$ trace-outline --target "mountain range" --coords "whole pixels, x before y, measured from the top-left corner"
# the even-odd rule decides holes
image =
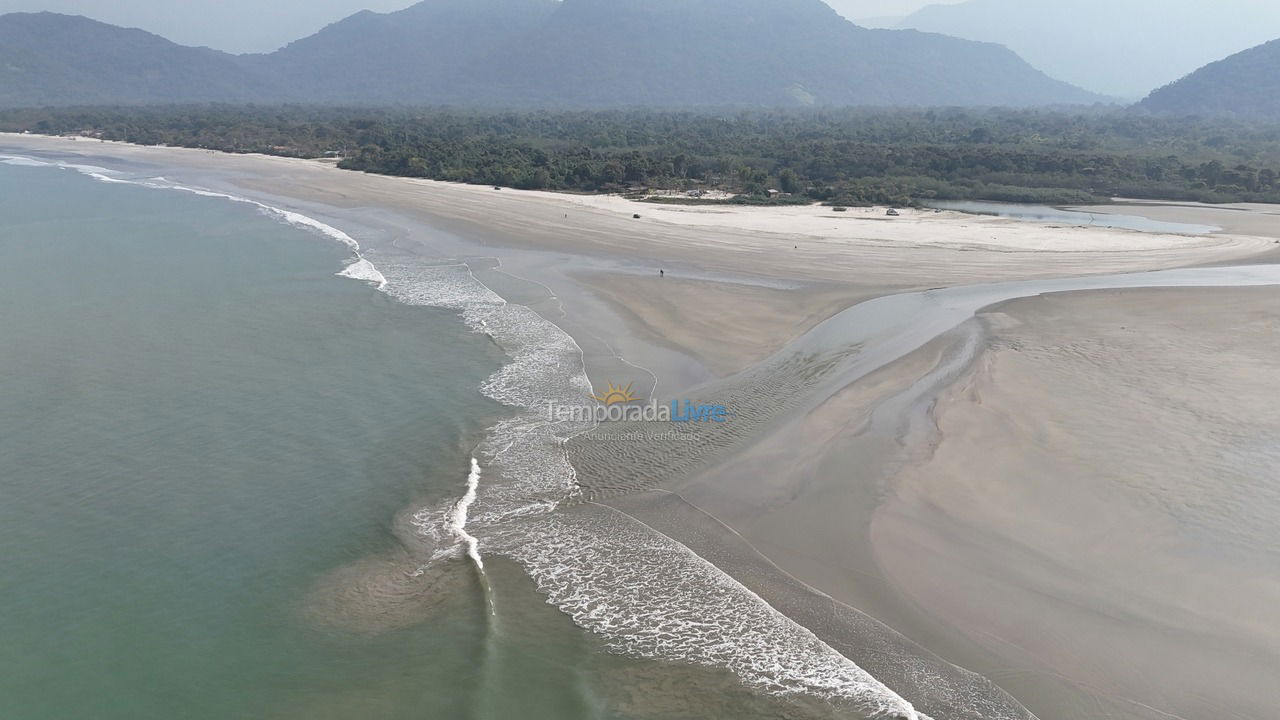
[[[183,47],[141,30],[119,28],[76,16],[18,13],[0,16],[0,107],[78,104],[135,104],[165,102],[227,101],[267,96],[275,86],[252,69],[241,65],[236,57],[205,48]]]
[[[155,35],[70,16],[47,13],[0,15],[0,107],[83,104],[137,104],[211,101],[591,107],[622,106],[1023,106],[1094,103],[1104,98],[1047,76],[1003,46],[908,30],[871,30],[852,25],[820,0],[429,0],[395,13],[360,12],[270,54],[236,55],[177,45]]]
[[[1114,97],[1136,100],[1206,64],[1280,36],[1280,4],[1272,0],[1216,0],[1212,2],[1155,0],[1079,0],[1048,2],[1041,0],[970,0],[956,4],[927,6],[899,22],[896,26],[1005,45],[1042,71],[1080,87]]]
[[[36,0],[0,0],[0,14],[45,11],[70,15],[82,15],[117,26],[141,28],[183,45],[204,46],[237,54],[271,52],[298,38],[311,34],[339,19],[365,9],[387,12],[402,9],[417,0],[235,0]]]

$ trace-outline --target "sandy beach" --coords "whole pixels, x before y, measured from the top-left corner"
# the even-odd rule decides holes
[[[357,237],[374,265],[412,256],[461,263],[505,300],[528,306],[567,332],[581,349],[592,386],[633,382],[642,398],[716,400],[734,409],[733,422],[680,441],[637,442],[624,427],[581,436],[567,446],[588,503],[623,512],[694,551],[934,718],[1267,718],[1280,710],[1280,570],[1280,494],[1274,486],[1280,426],[1280,287],[1178,287],[1009,292],[1011,299],[938,321],[917,323],[954,296],[927,290],[1275,261],[1280,234],[1276,207],[1125,204],[1123,213],[1224,228],[1209,235],[1167,235],[912,210],[890,218],[884,208],[682,206],[347,173],[323,162],[0,134],[0,153],[27,153],[244,196],[323,220]]]
[[[1276,441],[1280,415],[1274,404],[1280,299],[1271,289],[1204,289],[1188,292],[1154,290],[1058,295],[1012,302],[982,314],[988,347],[980,362],[942,395],[934,411],[938,440],[930,458],[903,470],[870,524],[871,546],[888,580],[919,607],[1002,658],[1004,670],[988,669],[1004,686],[1027,701],[1044,691],[1040,675],[1060,675],[1081,691],[1056,717],[1097,717],[1100,708],[1112,716],[1267,717],[1280,703],[1274,682],[1280,650],[1280,579],[1275,575]]]

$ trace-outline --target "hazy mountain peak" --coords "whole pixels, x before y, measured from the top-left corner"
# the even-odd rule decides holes
[[[239,57],[178,46],[158,37],[98,24],[104,38],[71,39],[68,22],[41,32],[15,31],[21,21],[0,16],[0,26],[27,39],[0,45],[8,57],[11,77],[0,100],[6,104],[187,101],[199,99],[373,104],[550,105],[589,107],[620,105],[692,106],[881,105],[1020,105],[1090,103],[1100,98],[1045,76],[1003,47],[910,31],[869,30],[850,24],[820,0],[429,0],[393,13],[360,12],[271,54]],[[100,60],[108,55],[128,57],[123,65]],[[81,62],[98,52],[99,62]]]
[[[1274,40],[1210,64],[1169,85],[1155,91],[1142,103],[1142,107],[1151,111],[1191,115],[1233,114],[1243,116],[1280,118],[1280,40]]]
[[[1170,2],[1166,0],[1075,0],[1071,2],[1029,2],[1025,0],[969,0],[960,4],[926,6],[902,21],[901,26],[1004,44],[1050,75],[1097,92],[1120,97],[1139,98],[1208,62],[1280,36],[1280,4],[1267,0],[1217,0],[1213,2]]]
[[[241,68],[235,57],[214,50],[180,46],[144,30],[121,28],[82,17],[47,12],[0,15],[0,106],[79,103],[147,103],[237,99],[269,94],[270,82]]]

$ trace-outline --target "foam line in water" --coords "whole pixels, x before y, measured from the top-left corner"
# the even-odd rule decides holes
[[[461,542],[477,571],[484,595],[491,615],[497,615],[491,586],[488,581],[479,547],[478,539],[469,533],[466,528],[470,508],[476,499],[481,475],[481,466],[476,458],[472,456],[470,471],[468,475],[464,494],[455,504],[448,515],[448,524],[455,539]]]
[[[0,163],[16,166],[35,167],[42,167],[49,166],[51,163],[41,161],[30,158],[0,154]]]
[[[125,178],[121,173],[101,167],[57,161],[45,161],[24,156],[0,155],[0,163],[33,167],[55,167],[77,171],[101,182],[137,185],[157,189],[176,190],[200,196],[227,200],[254,206],[269,216],[293,226],[315,232],[348,246],[355,254],[355,258],[338,276],[370,282],[379,289],[386,289],[386,279],[373,263],[363,256],[359,243],[349,235],[334,227],[303,214],[270,205],[241,196],[173,183],[162,177],[139,179]]]
[[[0,154],[0,163],[18,166],[35,167],[55,167],[72,170],[103,179],[107,179],[119,181],[116,177],[119,173],[102,167],[90,165],[71,163],[63,161],[49,161],[26,156]]]
[[[355,260],[337,275],[344,277],[370,282],[380,289],[385,289],[386,279],[373,263],[363,256],[359,243],[347,233],[316,219],[305,215],[240,196],[168,182],[163,178],[156,178],[149,182],[139,182],[138,184],[187,192],[201,196],[223,199],[255,206],[268,215],[295,227],[316,232],[348,246],[355,254]]]
[[[478,540],[466,531],[469,509],[476,499],[481,470],[478,460],[474,456],[471,460],[471,469],[468,476],[465,494],[456,503],[450,515],[450,525],[456,537],[463,542],[467,549],[467,553],[480,572],[484,572],[483,561],[478,549]]]

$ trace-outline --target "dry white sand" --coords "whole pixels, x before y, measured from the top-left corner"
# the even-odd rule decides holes
[[[1269,250],[1275,239],[1248,233],[1198,236],[1160,235],[1102,228],[1058,227],[989,217],[907,210],[898,218],[885,217],[883,208],[852,208],[845,214],[823,207],[676,206],[632,201],[616,196],[590,196],[516,190],[370,175],[339,170],[332,163],[251,155],[232,155],[180,148],[157,148],[0,133],[0,144],[63,152],[101,153],[162,168],[167,165],[224,173],[229,182],[282,197],[324,203],[343,208],[377,207],[416,214],[447,226],[472,230],[478,238],[528,248],[617,255],[653,269],[710,270],[769,278],[892,287],[925,287],[1015,278],[1144,270],[1237,259]]]

